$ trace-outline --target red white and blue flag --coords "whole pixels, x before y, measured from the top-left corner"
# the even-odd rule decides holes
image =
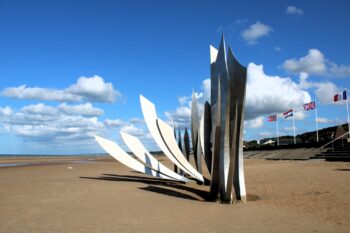
[[[342,93],[334,95],[334,102],[336,102],[342,100],[346,100],[347,98],[347,93],[345,89]]]
[[[283,113],[284,118],[286,119],[292,116],[293,116],[293,109],[292,109],[288,110],[288,111]]]
[[[316,108],[316,104],[315,101],[313,101],[308,103],[307,103],[303,105],[304,109],[304,110],[308,111],[309,110],[315,109]]]
[[[268,116],[268,122],[272,122],[277,121],[277,115],[271,115],[273,116]]]

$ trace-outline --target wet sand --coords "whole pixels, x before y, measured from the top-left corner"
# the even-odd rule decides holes
[[[207,202],[209,186],[195,184],[185,184],[159,180],[134,172],[112,159],[100,159],[95,161],[80,157],[78,158],[22,158],[0,159],[1,163],[19,163],[24,161],[41,162],[40,166],[0,167],[0,232],[8,233],[23,232],[161,232],[286,232],[350,232],[350,163],[327,162],[315,160],[301,161],[269,161],[258,159],[245,159],[246,184],[248,196],[248,203],[230,205]],[[161,157],[165,164],[171,167],[166,158]]]

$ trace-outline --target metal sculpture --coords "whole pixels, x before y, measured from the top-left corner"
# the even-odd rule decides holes
[[[185,182],[189,182],[192,181],[174,172],[165,166],[161,163],[149,153],[149,152],[144,146],[139,139],[131,135],[121,132],[121,135],[123,140],[128,147],[135,156],[149,167],[158,172],[174,179],[179,180]]]
[[[187,126],[185,129],[184,136],[184,142],[183,153],[188,161],[189,161],[190,149],[190,144],[189,135],[187,130]]]
[[[211,61],[211,108],[212,142],[213,144],[211,174],[212,178],[211,187],[211,196],[213,200],[217,200],[223,202],[246,201],[245,182],[244,182],[242,138],[243,134],[244,112],[244,106],[246,83],[246,75],[247,69],[239,63],[234,56],[230,47],[228,49],[228,56],[226,53],[226,48],[223,35],[218,51],[212,46],[210,47]]]
[[[191,126],[192,144],[193,152],[196,165],[197,169],[200,173],[202,173],[202,169],[201,148],[199,134],[199,129],[200,125],[199,118],[197,102],[196,99],[194,91],[192,94],[192,98],[191,117]]]
[[[96,140],[104,150],[114,158],[126,166],[136,171],[150,175],[156,177],[172,180],[174,180],[175,179],[165,175],[164,175],[146,166],[130,156],[114,142],[103,138],[98,136],[94,136]]]
[[[156,112],[155,105],[140,94],[140,98],[141,106],[142,110],[146,124],[153,138],[159,147],[170,160],[186,173],[190,175],[200,181],[204,182],[203,176],[197,171],[192,166],[187,160],[182,153],[178,147],[176,140],[174,136],[173,129],[167,124],[158,118]]]
[[[247,69],[239,63],[234,56],[230,47],[226,50],[225,42],[223,36],[218,50],[210,45],[211,104],[205,102],[200,119],[199,117],[197,101],[194,91],[192,94],[191,127],[192,148],[197,170],[189,163],[190,149],[189,135],[186,127],[182,144],[180,131],[178,131],[178,140],[176,140],[176,130],[157,117],[155,105],[140,94],[141,107],[146,124],[155,142],[176,168],[181,170],[179,175],[163,165],[151,155],[138,139],[125,133],[121,134],[124,141],[132,152],[140,159],[142,163],[132,158],[113,142],[96,136],[96,140],[109,154],[127,166],[135,170],[154,176],[166,179],[179,180],[185,182],[192,181],[182,175],[185,173],[204,184],[202,172],[202,159],[204,159],[207,168],[211,177],[210,188],[210,196],[212,200],[224,203],[232,203],[237,201],[246,202],[246,195],[243,164],[243,145],[244,107],[247,76]]]

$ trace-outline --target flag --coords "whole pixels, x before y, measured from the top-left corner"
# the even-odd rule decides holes
[[[268,122],[272,122],[277,121],[277,115],[271,115],[273,116],[268,116]]]
[[[342,99],[342,95],[341,94],[338,94],[334,95],[334,100],[333,98],[334,102],[336,102]]]
[[[333,97],[334,102],[336,102],[340,100],[346,100],[347,98],[347,93],[345,89],[342,93],[334,95],[334,99]]]
[[[288,111],[283,113],[284,118],[286,119],[292,116],[293,116],[293,109],[292,109],[288,110]]]
[[[316,108],[316,104],[315,101],[313,101],[308,103],[307,103],[302,106],[304,106],[304,110],[308,111],[309,110],[315,109]]]

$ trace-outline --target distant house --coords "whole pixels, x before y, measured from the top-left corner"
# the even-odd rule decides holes
[[[270,139],[271,140],[269,140],[265,142],[261,144],[263,145],[270,145],[275,144],[275,141],[274,141]]]

